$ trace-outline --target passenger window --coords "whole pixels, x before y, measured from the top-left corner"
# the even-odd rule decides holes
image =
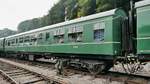
[[[76,26],[78,27],[73,27],[68,29],[68,38],[69,42],[82,42],[83,32],[83,28],[80,26]]]
[[[15,44],[15,39],[12,39],[12,45]]]
[[[8,46],[10,46],[10,41],[8,41]]]
[[[64,35],[65,31],[64,28],[61,28],[54,30],[54,42],[57,43],[64,43]]]
[[[82,32],[78,33],[76,33],[68,34],[69,43],[70,42],[82,42]]]
[[[38,37],[40,37],[37,39],[42,39],[43,35],[41,32]]]
[[[98,30],[94,30],[94,40],[97,42],[104,41],[104,29],[100,29]]]
[[[94,26],[94,41],[99,42],[104,41],[104,33],[105,23],[103,22],[99,23],[96,23]]]
[[[64,35],[56,35],[58,36],[54,36],[54,39],[55,43],[64,43]]]
[[[46,40],[48,40],[50,36],[50,33],[48,31],[46,34]]]
[[[18,38],[16,38],[16,43],[18,43]]]
[[[36,42],[37,39],[35,35],[31,36],[31,42]]]
[[[25,42],[29,42],[30,41],[30,37],[29,36],[25,36],[24,41]]]
[[[23,43],[23,37],[20,37],[19,39],[19,43]]]

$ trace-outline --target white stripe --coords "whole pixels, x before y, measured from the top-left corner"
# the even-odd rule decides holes
[[[150,52],[150,50],[140,50],[140,52]]]
[[[99,43],[73,43],[63,44],[59,43],[61,44],[54,44],[44,45],[34,45],[35,48],[35,46],[39,47],[40,46],[55,46],[58,45],[56,46],[63,45],[77,45],[82,44],[80,45],[85,44],[83,45],[88,44],[98,44],[96,45],[101,44],[120,44],[120,42],[103,42]],[[23,46],[8,46],[11,47],[25,47]],[[26,47],[32,47],[33,45],[32,45],[27,46],[26,44]]]
[[[150,37],[145,37],[141,38],[137,38],[137,40],[139,40],[150,39]]]
[[[51,44],[54,45],[77,45],[82,44],[80,45],[85,44],[120,44],[120,42],[103,42],[97,43],[99,42],[95,43],[75,43],[63,44]]]

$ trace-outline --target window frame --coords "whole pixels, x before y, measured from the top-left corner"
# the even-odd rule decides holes
[[[68,28],[68,34],[67,32],[68,36],[68,42],[83,42],[83,29],[84,29],[82,25],[75,25]],[[79,41],[77,40],[80,33],[81,35],[81,41]],[[70,37],[73,37],[71,39],[72,39],[74,40],[71,40],[70,41]],[[75,38],[73,39],[73,38],[75,35]]]
[[[93,40],[96,42],[103,42],[105,39],[105,29],[106,25],[104,21],[100,22],[96,22],[94,25],[93,32]],[[96,37],[96,33],[97,31],[97,35]],[[102,32],[103,32],[103,33],[102,34]],[[98,35],[98,33],[99,33],[99,34]],[[98,37],[100,38],[97,38]]]

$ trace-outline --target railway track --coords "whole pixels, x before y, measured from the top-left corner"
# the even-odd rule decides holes
[[[3,77],[9,82],[11,83],[9,84],[65,84],[65,83],[55,80],[49,79],[49,78],[37,73],[33,72],[30,71],[23,68],[18,67],[7,63],[3,62],[0,61],[0,72]]]
[[[1,72],[0,74],[1,74],[3,75],[0,75],[0,84],[12,84],[6,79],[5,78],[5,77]]]
[[[106,79],[108,83],[109,82],[114,81],[123,82],[120,84],[124,83],[122,84],[149,84],[150,82],[150,76],[147,76],[135,74],[129,74],[118,72],[113,71],[109,71],[107,74],[99,75],[94,76],[89,73],[88,71],[71,68],[67,68],[67,70],[66,68],[63,75],[66,77],[73,77],[74,75],[79,74],[83,76],[83,77],[86,76],[90,76],[94,79]],[[35,66],[41,68],[46,69],[50,68],[51,69],[49,70],[54,69],[54,64],[50,64],[41,62],[42,63],[38,62],[25,61],[19,60],[14,60],[12,61],[18,62],[24,64],[30,65],[31,66]]]
[[[45,69],[55,69],[54,65],[56,65],[54,63],[46,62],[38,61],[34,61],[22,60],[11,58],[5,58],[5,59],[19,63],[23,64],[37,67]]]

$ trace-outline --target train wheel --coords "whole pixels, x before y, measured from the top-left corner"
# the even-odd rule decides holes
[[[105,70],[105,65],[103,64],[90,64],[88,68],[89,72],[93,75],[97,75],[98,74],[103,73],[104,68]]]
[[[67,66],[68,61],[63,59],[58,59],[55,65],[55,67],[57,70],[57,74],[59,75],[63,75],[65,67]]]

